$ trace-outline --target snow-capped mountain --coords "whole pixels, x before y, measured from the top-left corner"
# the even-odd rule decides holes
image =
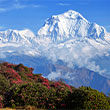
[[[95,23],[91,23],[84,18],[81,14],[75,11],[71,10],[68,11],[59,15],[55,15],[46,20],[46,21],[44,25],[38,32],[37,36],[35,36],[29,29],[21,30],[23,31],[13,30],[8,29],[10,30],[0,32],[0,52],[1,50],[0,57],[6,57],[12,55],[25,55],[37,57],[41,56],[53,61],[54,63],[58,61],[59,60],[61,60],[66,63],[69,67],[73,68],[73,65],[76,65],[80,67],[85,67],[93,71],[98,72],[102,74],[102,72],[109,71],[109,68],[105,69],[105,66],[101,66],[104,64],[100,62],[100,64],[96,62],[96,59],[103,56],[103,58],[108,57],[109,57],[110,45],[110,33],[107,32],[104,27],[100,26],[99,25]],[[104,62],[103,59],[102,62]]]
[[[45,50],[44,56],[45,56],[54,62],[61,60],[67,63],[68,66],[72,68],[76,65],[80,67],[85,67],[93,71],[98,72],[103,75],[109,73],[110,67],[109,69],[105,63],[106,67],[106,68],[101,68],[104,67],[103,64],[103,63],[108,56],[109,58],[110,48],[110,35],[103,26],[99,26],[98,24],[94,23],[92,23],[87,20],[79,13],[75,11],[71,10],[59,15],[55,15],[49,18],[45,21],[44,25],[38,32],[38,34],[39,38],[44,39],[46,38],[51,40],[53,43],[54,44],[50,46],[43,50],[44,52]],[[103,59],[99,62],[101,63],[96,62],[96,59],[100,58],[98,57],[103,57]]]
[[[0,54],[0,58],[1,56],[20,55],[27,55],[37,57],[41,56],[53,61],[54,63],[60,60],[64,61],[69,67],[73,67],[73,65],[76,65],[80,67],[85,67],[93,71],[101,73],[107,69],[103,68],[100,68],[100,66],[104,68],[103,63],[100,62],[100,64],[95,61],[97,58],[95,57],[101,57],[102,55],[105,59],[105,57],[109,57],[110,45],[110,33],[107,32],[104,27],[100,26],[99,25],[95,23],[91,23],[87,20],[79,13],[75,11],[71,10],[59,15],[55,15],[46,20],[46,21],[44,25],[38,32],[37,36],[34,35],[29,29],[21,30],[22,31],[14,30],[10,30],[0,32],[0,49],[1,53]],[[108,67],[107,72],[109,69]]]
[[[35,72],[40,73],[42,73],[44,76],[49,78],[49,76],[53,77],[55,80],[55,76],[60,78],[58,79],[63,78],[69,81],[74,80],[75,75],[78,76],[73,71],[75,67],[88,69],[89,72],[89,70],[101,75],[110,78],[110,33],[107,32],[105,28],[95,23],[92,23],[87,20],[79,13],[75,11],[71,10],[59,15],[55,15],[51,17],[46,20],[43,27],[41,27],[37,34],[37,36],[33,34],[33,32],[28,29],[22,30],[21,31],[15,30],[11,30],[1,31],[0,34],[0,60],[15,63],[22,63],[26,65],[27,66],[31,66],[35,68]],[[58,62],[60,61],[58,68],[55,68],[56,63]],[[81,74],[83,72],[78,69],[78,70]],[[71,71],[67,71],[71,69],[73,70]],[[77,80],[76,83],[77,85]]]
[[[10,30],[2,31],[0,33],[0,43],[5,43],[3,44],[9,43],[13,43],[23,45],[27,44],[28,45],[32,44],[32,43],[35,38],[35,34],[34,36],[33,32],[28,29],[22,30],[21,31],[9,29]]]
[[[31,30],[27,29],[18,31],[19,30],[14,30],[10,29],[5,31],[0,31],[0,58],[11,57],[9,56],[16,55],[28,55],[33,56],[38,55],[41,53],[38,50],[40,42],[39,41]]]
[[[104,27],[100,26],[99,25],[95,23],[91,23],[84,18],[81,14],[75,11],[71,10],[68,11],[62,14],[58,15],[51,16],[51,18],[47,19],[43,27],[38,31],[38,35],[41,37],[47,37],[51,39],[51,40],[55,42],[56,41],[64,41],[68,39],[77,38],[89,38],[96,39],[100,38],[103,39],[108,40],[108,37],[110,34],[107,33]]]

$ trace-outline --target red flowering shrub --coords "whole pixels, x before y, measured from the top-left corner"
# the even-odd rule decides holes
[[[78,89],[75,88],[66,84],[65,83],[60,81],[56,82],[49,81],[49,80],[41,76],[43,75],[39,74],[32,74],[33,68],[29,68],[23,65],[24,64],[14,65],[6,62],[4,63],[0,63],[0,95],[3,96],[3,100],[0,96],[0,108],[5,107],[14,107],[12,108],[21,107],[28,107],[29,105],[34,108],[37,107],[37,108],[50,109],[76,109],[74,110],[87,109],[110,109],[110,98],[109,98],[102,93],[87,87],[81,87]]]
[[[71,85],[70,87],[68,84],[67,84],[64,85],[70,90],[71,93],[72,91]]]
[[[50,87],[50,85],[48,79],[45,78],[41,76],[41,77],[38,78],[38,82],[40,82],[49,89]]]
[[[29,76],[27,77],[33,77],[33,75],[34,74],[30,73],[25,75]]]
[[[29,69],[31,72],[32,73],[34,69],[31,67]]]
[[[6,106],[10,107],[23,106],[30,105],[40,108],[45,108],[46,104],[46,101],[49,96],[48,91],[48,89],[41,84],[40,83],[36,84],[32,83],[29,83],[24,85],[18,86],[16,86],[9,91],[11,92],[7,92],[9,93],[5,95],[5,100],[6,100],[5,104],[5,108]]]
[[[0,95],[0,108],[3,108],[3,102],[2,104],[3,99]]]
[[[19,80],[15,81],[17,80],[12,80],[11,83],[16,84],[20,84],[25,83],[21,80]]]
[[[56,88],[61,87],[61,86],[60,82],[53,82],[55,83],[51,84],[51,87],[55,87]]]
[[[11,83],[15,83],[18,84],[22,82],[21,77],[14,69],[8,68],[5,72],[4,74],[7,79],[10,79]]]
[[[65,104],[61,104],[61,107],[65,107],[67,105]]]
[[[49,90],[50,88],[49,83],[45,82],[41,83],[48,88]]]

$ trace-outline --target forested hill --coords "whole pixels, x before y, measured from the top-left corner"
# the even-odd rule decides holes
[[[32,110],[36,110],[37,108],[48,109],[76,109],[74,110],[81,109],[110,109],[110,98],[103,93],[100,92],[89,87],[84,87],[84,86],[77,88],[70,86],[66,84],[62,81],[50,81],[42,76],[41,74],[33,74],[33,68],[29,68],[25,66],[22,64],[14,65],[16,64],[11,64],[7,62],[3,62],[5,63],[0,63],[0,108],[4,108],[8,107],[13,108],[25,109],[29,108]]]

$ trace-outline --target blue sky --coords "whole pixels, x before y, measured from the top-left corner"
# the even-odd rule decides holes
[[[52,15],[54,15],[62,13],[71,9],[77,11],[83,15],[87,20],[91,22],[95,22],[100,25],[104,26],[107,30],[110,30],[110,0],[0,0],[0,30],[5,30],[10,28],[12,29],[16,29],[21,30],[27,28],[31,29],[36,35],[38,29],[44,24],[45,19],[49,18]]]

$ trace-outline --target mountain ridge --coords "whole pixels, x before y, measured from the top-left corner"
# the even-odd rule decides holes
[[[63,62],[59,65],[65,65],[70,68],[74,69],[75,66],[78,66],[80,68],[85,68],[89,70],[93,71],[105,77],[110,78],[110,75],[106,75],[110,73],[110,66],[109,68],[110,62],[110,36],[109,38],[110,33],[107,32],[104,27],[97,25],[99,24],[91,23],[85,19],[82,15],[77,12],[71,10],[69,11],[59,15],[55,15],[48,19],[47,20],[44,25],[38,32],[37,36],[35,35],[29,30],[28,29],[20,31],[14,30],[7,30],[9,31],[0,32],[0,60],[7,61],[12,63],[16,62],[17,63],[22,63],[35,68],[36,72],[39,66],[40,67],[39,71],[42,72],[45,77],[50,76],[48,75],[55,71],[49,71],[55,66],[53,66],[58,60],[62,61]],[[60,73],[58,67],[55,72],[57,77]],[[72,75],[69,80],[71,80],[75,77],[73,73]],[[63,76],[66,76],[66,73],[64,72]],[[48,67],[49,63],[51,67],[51,68]],[[36,67],[36,64],[40,65]],[[100,59],[100,62],[96,62],[99,61]],[[107,59],[106,61],[104,60]],[[107,66],[102,66],[105,65]]]
[[[71,10],[68,11],[62,14],[52,16],[52,17],[46,20],[46,22],[45,22],[43,27],[38,31],[38,36],[45,37],[49,37],[47,38],[53,39],[51,40],[55,42],[58,41],[64,41],[68,39],[80,37],[84,37],[84,38],[86,37],[95,39],[100,38],[105,39],[105,36],[109,37],[108,36],[108,34],[104,27],[100,26],[99,25],[95,23],[91,23],[84,18],[81,14],[75,11]]]
[[[5,31],[0,31],[0,41],[4,43],[22,43],[24,45],[26,43],[28,43],[29,46],[31,40],[36,37],[35,36],[33,33],[31,33],[33,32],[28,29],[22,30],[21,31],[9,29]]]

